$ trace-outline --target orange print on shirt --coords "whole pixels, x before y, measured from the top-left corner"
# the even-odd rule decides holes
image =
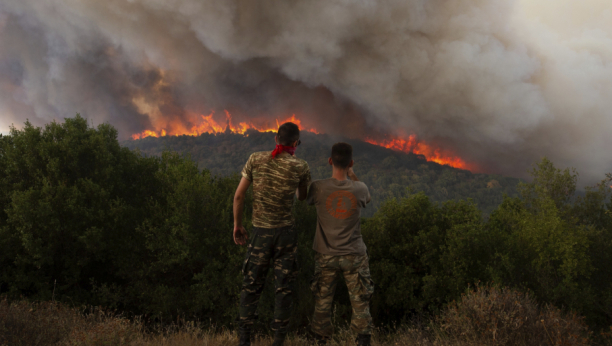
[[[334,217],[338,219],[345,219],[349,217],[355,213],[357,207],[357,203],[356,198],[353,194],[347,191],[337,191],[332,193],[327,197],[326,202],[326,210]]]

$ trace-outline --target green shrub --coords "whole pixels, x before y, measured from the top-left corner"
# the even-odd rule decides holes
[[[244,249],[234,245],[231,238],[232,198],[238,177],[214,178],[206,170],[200,172],[191,160],[167,152],[161,158],[146,157],[119,146],[114,128],[102,124],[96,129],[88,127],[86,120],[78,116],[63,123],[51,123],[43,129],[26,124],[22,130],[12,129],[11,135],[0,138],[0,183],[3,187],[0,210],[0,289],[14,296],[25,295],[44,300],[52,297],[77,303],[99,304],[165,318],[178,314],[219,318],[222,323],[229,323],[236,313],[236,301],[239,288],[239,269]],[[247,207],[247,225],[251,213]]]
[[[470,284],[481,282],[491,282],[533,292],[537,299],[567,309],[572,309],[586,316],[592,326],[607,327],[612,321],[612,221],[610,213],[609,179],[589,190],[582,196],[574,197],[576,177],[568,170],[557,170],[550,161],[543,159],[532,172],[534,181],[521,184],[522,198],[506,198],[487,220],[483,220],[479,211],[472,203],[463,201],[436,204],[421,192],[403,199],[387,201],[375,215],[364,224],[363,233],[370,253],[373,278],[377,285],[372,308],[378,322],[395,322],[424,311],[435,312],[454,299]]]
[[[363,225],[363,234],[371,258],[370,263],[373,278],[376,284],[372,310],[378,319],[385,322],[395,321],[404,318],[407,314],[439,309],[444,303],[457,297],[469,284],[477,281],[483,273],[488,258],[487,246],[490,241],[488,235],[483,226],[480,211],[470,202],[462,201],[456,202],[452,201],[439,205],[431,202],[422,192],[404,199],[388,201],[375,215]]]
[[[597,189],[588,189],[584,196],[575,198],[571,195],[575,189],[575,175],[571,175],[569,170],[560,171],[544,158],[532,173],[534,181],[521,186],[522,199],[508,197],[491,216],[486,226],[494,238],[498,239],[495,247],[490,250],[494,257],[488,268],[490,279],[501,284],[532,291],[539,300],[561,307],[573,309],[586,316],[592,326],[607,327],[612,321],[612,265],[612,221],[606,211],[609,210],[609,188],[602,183]]]

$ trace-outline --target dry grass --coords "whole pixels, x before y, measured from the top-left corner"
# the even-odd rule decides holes
[[[514,346],[531,345],[550,345],[577,346],[588,345],[588,329],[583,319],[574,313],[566,314],[554,307],[550,306],[540,308],[533,298],[528,295],[514,290],[491,287],[477,288],[473,291],[464,295],[460,302],[451,304],[438,319],[442,332],[452,338],[477,344],[484,345]]]
[[[61,304],[50,302],[31,303],[26,301],[9,302],[5,299],[0,301],[0,345],[22,346],[39,345],[126,345],[139,338],[143,329],[139,322],[130,321],[118,315],[108,313],[99,309],[91,309],[87,312],[77,309],[67,307]]]
[[[463,296],[460,302],[452,304],[439,316],[428,324],[406,327],[393,334],[374,334],[373,345],[382,346],[529,346],[571,346],[594,345],[589,339],[589,333],[582,319],[573,314],[565,314],[553,307],[540,308],[528,295],[511,290],[486,287],[477,289]],[[227,330],[212,331],[191,322],[185,322],[168,326],[148,328],[139,320],[129,320],[117,314],[108,313],[99,309],[79,310],[55,303],[32,303],[24,301],[11,302],[0,300],[0,345],[21,346],[39,345],[128,346],[207,346],[238,345],[237,332]],[[329,346],[354,346],[354,337],[349,331],[338,331]],[[300,336],[289,336],[286,346],[309,346],[308,340]],[[612,328],[609,333],[602,333],[603,337],[598,339],[598,345],[612,346]],[[260,337],[253,341],[253,346],[268,346],[272,344],[272,338]]]
[[[32,304],[22,301],[9,304],[6,300],[0,301],[0,345],[47,345],[57,343],[64,339],[69,333],[75,322],[72,314],[70,310],[56,304],[46,303],[36,304]]]

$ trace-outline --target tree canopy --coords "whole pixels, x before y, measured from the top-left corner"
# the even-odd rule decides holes
[[[92,128],[78,115],[61,123],[53,122],[40,129],[27,122],[21,130],[13,128],[8,136],[0,136],[0,294],[105,306],[157,318],[184,317],[210,321],[219,326],[230,326],[237,313],[241,264],[245,249],[232,243],[232,199],[240,175],[217,176],[188,157],[166,150],[158,156],[148,156],[120,145],[115,128],[105,124]],[[450,195],[453,186],[469,189],[470,184],[458,178],[461,174],[486,187],[487,179],[396,154],[395,159],[375,159],[407,172],[380,178],[389,180],[388,189],[397,190],[411,185],[407,182],[433,177],[420,192],[416,185],[399,195],[381,192],[373,198],[386,198],[371,218],[363,219],[362,232],[369,252],[372,277],[377,284],[372,309],[377,324],[398,323],[414,314],[436,312],[478,281],[530,291],[541,301],[584,314],[591,325],[600,327],[612,325],[612,226],[610,173],[602,182],[576,197],[576,173],[570,169],[558,169],[547,158],[533,166],[533,181],[520,183],[517,195],[503,197],[500,205],[485,213],[475,201],[450,199],[442,203],[427,194],[426,187],[436,188],[440,183]],[[298,258],[300,263],[293,327],[307,325],[313,306],[308,283],[313,272],[312,242],[316,224],[316,209],[296,200],[294,208],[295,226],[300,233]],[[347,319],[351,311],[346,290],[341,284],[334,303],[337,320]],[[265,325],[272,317],[273,285],[268,284],[261,301],[260,322]],[[367,179],[376,179],[385,168],[362,168]],[[252,197],[248,194],[244,224],[250,229]],[[267,135],[249,134],[262,143],[267,146]],[[221,140],[225,137],[204,137],[196,140]],[[326,168],[312,159],[314,170]],[[507,183],[502,176],[495,178],[502,187]],[[420,169],[433,175],[418,175]],[[363,149],[364,156],[373,153]],[[226,152],[236,153],[231,146]]]

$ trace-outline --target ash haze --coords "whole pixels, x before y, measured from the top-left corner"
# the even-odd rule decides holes
[[[385,1],[347,0],[274,1],[130,0],[0,0],[0,132],[6,132],[10,123],[21,124],[28,118],[36,125],[80,113],[94,123],[109,122],[119,129],[121,139],[150,128],[192,126],[201,114],[227,109],[236,117],[283,117],[294,113],[319,131],[363,138],[374,133],[415,134],[423,141],[454,150],[464,160],[477,163],[485,171],[522,176],[531,164],[546,155],[559,167],[576,166],[583,184],[592,184],[612,170],[612,4],[609,0],[394,0]]]

